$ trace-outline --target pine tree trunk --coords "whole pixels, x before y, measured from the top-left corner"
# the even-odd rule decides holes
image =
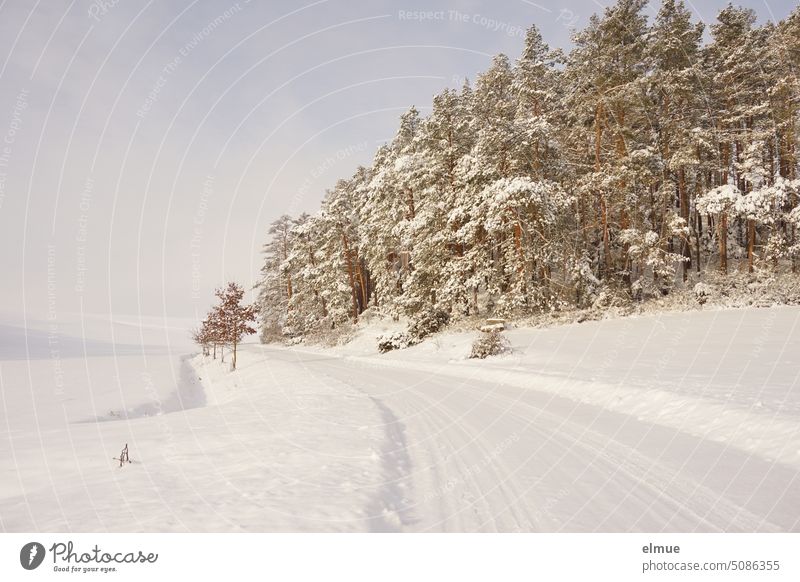
[[[367,289],[361,259],[356,258],[356,275],[359,293],[359,312],[363,312],[366,309],[368,301],[367,294]]]
[[[608,215],[607,204],[604,196],[601,193],[600,200],[602,232],[603,248],[605,271],[606,278],[610,276],[612,271],[612,266],[610,250],[610,243],[608,223]]]
[[[416,211],[415,210],[415,205],[413,193],[412,189],[408,188],[406,190],[408,211],[409,219],[412,220],[415,218]]]
[[[724,274],[728,274],[727,247],[728,221],[727,213],[724,212],[720,214],[718,226],[719,249],[720,259],[720,271]]]
[[[680,210],[681,216],[684,220],[688,230],[690,224],[689,207],[689,198],[686,186],[685,171],[682,166],[678,172],[678,184],[680,204]],[[682,236],[681,243],[682,256],[686,259],[683,263],[683,280],[685,283],[688,279],[688,273],[692,266],[691,254],[691,250],[689,242],[690,239],[688,234]]]
[[[627,157],[628,150],[623,133],[625,126],[626,111],[623,106],[616,110],[616,120],[619,128],[615,137],[617,158],[619,163]],[[622,269],[623,273],[622,278],[625,285],[630,293],[632,290],[632,280],[629,265],[629,250],[630,246],[627,242],[623,244]],[[619,229],[624,230],[628,228],[628,216],[624,200],[624,194],[627,188],[627,180],[623,177],[620,181],[618,188],[623,197],[619,215]],[[606,220],[606,229],[608,229],[608,217]]]
[[[513,230],[514,238],[514,245],[518,260],[517,272],[521,275],[523,275],[525,270],[524,257],[522,246],[522,230],[519,221],[515,221]]]
[[[283,239],[283,259],[284,261],[288,260],[289,251],[288,246],[288,233],[285,225],[284,224]],[[293,291],[291,276],[291,273],[287,273],[287,298],[289,301],[292,299]]]
[[[793,180],[796,179],[797,169],[797,162],[795,150],[796,146],[794,141],[795,131],[795,116],[792,114],[788,130],[789,140],[788,151],[787,155],[789,168],[788,173],[788,177]],[[794,246],[797,242],[797,226],[793,224],[791,228],[791,232],[790,243]],[[794,254],[791,260],[792,267],[792,273],[798,273],[798,258]],[[796,193],[791,194],[791,203],[794,208],[798,203],[798,197]]]
[[[605,271],[605,275],[609,276],[611,272],[611,267],[610,244],[608,226],[608,213],[607,204],[604,193],[598,192],[600,211],[602,240],[603,248]],[[594,146],[595,164],[595,171],[600,172],[602,165],[601,157],[603,130],[602,117],[604,114],[604,107],[602,102],[597,104],[595,111],[595,142]]]
[[[356,287],[354,269],[347,236],[343,232],[342,239],[344,251],[347,271],[351,291],[352,305],[352,314],[354,323],[357,323],[358,319],[358,303],[356,293]]]
[[[695,252],[696,272],[701,273],[700,244],[702,233],[702,221],[700,215],[697,213],[695,213],[695,226],[696,240],[697,242]]]
[[[320,294],[316,284],[314,284],[313,291],[316,299],[320,302],[322,309],[322,313],[323,317],[327,317],[328,313],[325,299]],[[305,239],[309,249],[309,261],[312,267],[316,269],[316,261],[314,256],[314,252],[311,247],[310,241],[308,235],[306,235]]]

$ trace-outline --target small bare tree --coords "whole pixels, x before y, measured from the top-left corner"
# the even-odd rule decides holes
[[[122,467],[124,463],[132,463],[129,457],[128,448],[127,442],[120,454],[119,458],[113,458],[114,460],[118,460],[120,464],[119,466]]]

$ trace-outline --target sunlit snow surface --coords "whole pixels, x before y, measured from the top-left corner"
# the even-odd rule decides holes
[[[0,326],[0,530],[21,531],[800,531],[800,308],[773,308],[682,313],[584,323],[544,329],[507,330],[514,353],[480,362],[465,359],[476,332],[442,334],[408,350],[378,356],[374,338],[392,324],[371,324],[352,344],[332,350],[242,346],[237,373],[211,358],[192,356],[182,325],[120,320],[111,326],[92,321],[51,330],[46,326]],[[122,467],[113,459],[127,442],[133,463]]]

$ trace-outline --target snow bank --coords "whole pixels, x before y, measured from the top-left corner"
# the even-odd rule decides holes
[[[379,459],[384,437],[382,412],[366,395],[330,378],[320,377],[290,362],[266,361],[257,346],[248,346],[240,352],[239,370],[231,374],[225,364],[204,357],[148,356],[65,358],[55,361],[2,361],[0,369],[0,528],[6,531],[358,531],[387,528],[377,497],[387,477]],[[120,467],[113,459],[127,442],[133,464]]]

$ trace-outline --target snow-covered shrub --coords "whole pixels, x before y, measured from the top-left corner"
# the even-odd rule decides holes
[[[503,354],[511,351],[510,341],[500,332],[495,330],[488,332],[481,332],[481,336],[473,342],[470,355],[470,359],[484,359],[488,357]]]
[[[624,307],[627,303],[626,299],[620,290],[609,287],[603,287],[597,294],[591,306],[592,309],[602,311],[611,309]]]
[[[447,311],[436,308],[429,308],[423,310],[415,316],[409,326],[408,334],[416,340],[420,340],[442,329],[449,321],[450,317]]]
[[[381,312],[378,308],[373,305],[369,305],[359,316],[359,323],[368,325],[387,316],[387,315]]]
[[[763,260],[760,258],[757,259],[759,266],[770,269],[777,269],[779,265],[780,260],[788,257],[791,258],[791,249],[787,240],[782,231],[775,230],[770,233],[763,251]]]
[[[570,280],[575,288],[576,294],[576,305],[583,306],[590,304],[595,300],[598,290],[602,285],[599,279],[593,274],[593,266],[588,254],[584,253],[582,255],[571,260],[569,267]]]
[[[307,342],[325,347],[333,347],[346,344],[351,340],[356,332],[355,326],[351,323],[347,322],[336,325],[332,325],[329,319],[323,318],[321,321],[321,325],[305,335],[304,337]]]
[[[679,254],[666,251],[667,240],[662,238],[653,230],[643,231],[635,229],[627,229],[620,233],[619,240],[627,246],[627,251],[631,264],[635,267],[634,272],[628,274],[635,277],[631,290],[636,298],[650,297],[660,295],[665,295],[672,289],[676,273],[676,265],[688,260]],[[688,238],[689,232],[685,220],[673,214],[669,219],[669,237]]]
[[[260,342],[263,344],[277,343],[283,341],[285,338],[281,328],[279,325],[262,325],[260,334],[259,335]]]
[[[380,353],[386,353],[395,350],[404,349],[419,343],[413,339],[407,332],[394,332],[394,333],[386,334],[378,337],[378,349]]]
[[[693,291],[698,303],[703,306],[707,302],[709,297],[714,293],[714,288],[711,286],[702,282],[698,282],[694,287]]]

